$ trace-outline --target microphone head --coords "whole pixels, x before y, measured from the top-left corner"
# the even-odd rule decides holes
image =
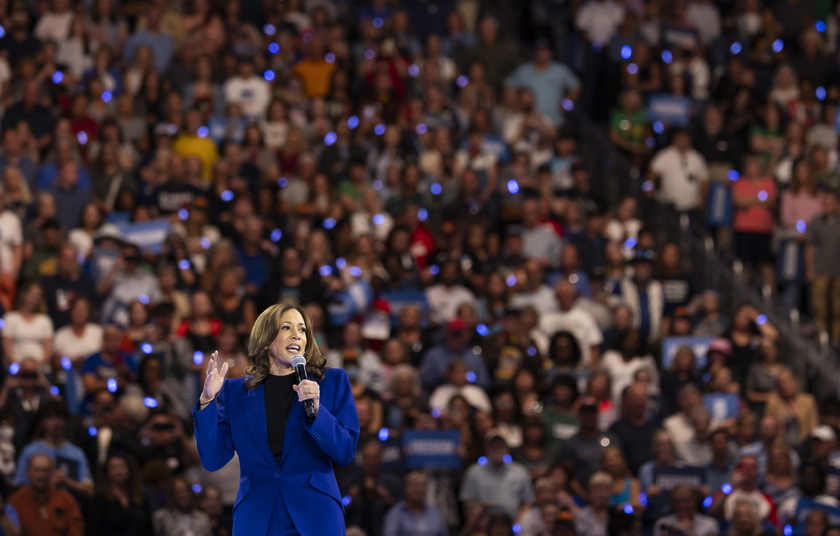
[[[297,368],[299,366],[306,366],[306,360],[304,356],[300,355],[297,355],[292,358],[291,364],[293,368]]]

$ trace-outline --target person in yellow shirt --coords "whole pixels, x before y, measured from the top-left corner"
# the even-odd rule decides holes
[[[303,82],[305,94],[309,99],[322,98],[326,97],[329,93],[333,73],[336,69],[335,60],[328,62],[325,56],[324,47],[319,38],[313,37],[311,41],[305,48],[305,57],[294,66],[293,71]]]
[[[185,127],[178,135],[173,144],[173,152],[185,157],[195,156],[201,160],[202,166],[201,179],[210,182],[212,166],[220,159],[218,149],[215,144],[206,133],[198,132],[202,125],[201,111],[193,110],[186,112],[184,123]]]

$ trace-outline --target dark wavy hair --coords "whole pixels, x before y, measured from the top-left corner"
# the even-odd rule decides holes
[[[321,353],[315,340],[311,318],[307,311],[301,306],[283,303],[279,303],[269,307],[261,313],[255,322],[250,334],[248,345],[249,364],[245,372],[248,377],[245,382],[248,389],[254,389],[264,382],[269,374],[271,363],[268,348],[278,335],[280,328],[280,318],[288,311],[295,310],[301,314],[305,324],[307,340],[303,353],[307,363],[306,367],[308,378],[321,381],[326,364],[326,359]]]

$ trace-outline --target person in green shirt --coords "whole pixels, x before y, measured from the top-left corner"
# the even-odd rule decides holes
[[[647,139],[649,131],[645,113],[642,107],[642,99],[640,93],[635,90],[629,89],[622,92],[619,98],[619,107],[612,112],[610,119],[610,128],[609,132],[610,140],[631,159],[635,166],[640,166],[642,162],[650,153],[650,149],[647,144]]]

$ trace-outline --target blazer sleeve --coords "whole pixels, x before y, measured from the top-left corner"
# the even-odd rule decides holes
[[[229,388],[229,381],[226,380],[217,396],[215,401],[210,403],[203,409],[199,410],[199,402],[193,407],[193,412],[195,436],[201,464],[205,470],[214,471],[221,469],[231,460],[234,454],[234,448],[228,410]]]
[[[319,445],[323,452],[337,464],[341,466],[349,464],[354,458],[360,432],[357,412],[348,377],[344,369],[330,369],[328,373],[334,375],[333,396],[329,407],[322,403],[314,420],[305,423],[305,428]]]

